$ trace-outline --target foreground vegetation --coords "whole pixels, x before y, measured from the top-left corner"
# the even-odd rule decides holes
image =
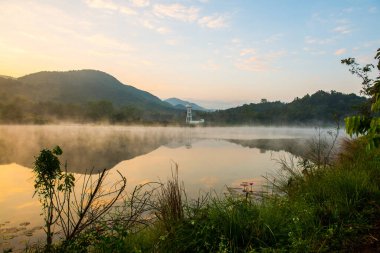
[[[232,191],[225,196],[201,196],[196,200],[188,200],[183,186],[178,179],[178,174],[174,173],[171,179],[166,184],[151,184],[140,186],[98,219],[93,221],[73,236],[66,238],[59,244],[46,247],[32,247],[27,251],[73,252],[329,252],[333,251],[354,252],[374,252],[380,249],[380,149],[366,150],[366,142],[362,140],[348,141],[344,143],[342,151],[334,160],[310,160],[300,159],[295,163],[283,160],[280,174],[268,179],[267,187],[252,186],[245,184],[241,193]]]

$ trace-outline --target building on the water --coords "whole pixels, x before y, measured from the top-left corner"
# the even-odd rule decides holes
[[[204,119],[197,120],[193,120],[192,117],[192,106],[190,105],[186,105],[187,110],[186,121],[187,124],[203,124],[205,122]]]

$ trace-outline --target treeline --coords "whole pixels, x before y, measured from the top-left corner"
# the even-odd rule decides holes
[[[253,103],[225,110],[216,111],[212,113],[202,112],[200,116],[210,123],[215,124],[237,125],[244,124],[260,124],[283,125],[303,124],[307,125],[324,124],[330,124],[338,120],[342,121],[346,116],[353,115],[366,106],[367,99],[353,94],[345,94],[334,91],[329,92],[319,91],[311,95],[308,94],[301,98],[295,98],[291,103],[284,103],[279,101],[269,102],[265,99],[262,99],[262,102],[257,104]]]
[[[184,124],[186,114],[185,110],[161,108],[156,107],[148,109],[130,105],[118,106],[107,100],[100,100],[81,103],[69,103],[49,101],[34,101],[21,96],[9,96],[0,93],[0,123],[37,124],[55,123],[61,121],[67,121],[79,123],[104,122],[114,124]],[[295,98],[291,103],[284,103],[279,101],[269,102],[264,99],[258,104],[253,103],[229,109],[210,112],[194,111],[193,115],[196,119],[201,118],[205,119],[207,125],[239,125],[243,124],[252,125],[311,125],[330,124],[338,121],[343,121],[344,117],[354,115],[368,107],[368,99],[352,94],[345,94],[334,91],[329,92],[319,91],[312,95],[308,94],[301,98]]]
[[[167,124],[179,122],[179,118],[183,118],[180,112],[174,110],[171,112],[163,111],[159,111],[152,112],[147,110],[143,110],[132,106],[115,106],[112,102],[103,100],[87,102],[82,104],[76,103],[62,103],[50,101],[43,101],[35,102],[22,97],[9,97],[4,94],[0,96],[0,123],[5,124],[40,124],[55,123],[65,121],[80,123],[97,123],[102,122],[114,124],[130,124],[135,123],[148,124],[152,123]]]

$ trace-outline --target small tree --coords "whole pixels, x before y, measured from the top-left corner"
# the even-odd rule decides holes
[[[66,193],[71,191],[74,186],[75,177],[69,173],[62,173],[58,156],[62,154],[62,149],[57,145],[53,150],[45,149],[41,150],[40,155],[36,158],[33,171],[35,175],[35,183],[34,185],[35,191],[34,195],[37,194],[42,205],[45,225],[46,241],[46,247],[49,252],[52,244],[53,234],[52,226],[58,221],[62,209],[58,203],[57,194],[60,192]]]
[[[356,63],[355,58],[349,58],[341,60],[341,63],[349,66],[350,67],[349,71],[353,74],[359,76],[362,80],[362,89],[361,93],[365,95],[370,98],[370,108],[366,112],[361,115],[358,115],[345,118],[346,131],[350,136],[355,135],[362,135],[366,139],[367,145],[367,149],[379,148],[380,144],[380,118],[377,113],[380,111],[380,47],[377,51],[375,58],[378,62],[377,67],[379,74],[375,80],[368,77],[368,74],[375,66],[371,64],[368,64],[363,67]]]
[[[79,234],[91,228],[95,223],[104,218],[107,213],[112,209],[114,205],[123,195],[124,190],[126,186],[126,178],[118,171],[120,179],[115,181],[108,187],[104,187],[104,181],[107,176],[107,172],[105,168],[97,175],[92,175],[92,171],[83,175],[82,186],[78,184],[80,188],[75,190],[75,180],[74,176],[66,171],[62,172],[58,156],[62,154],[62,149],[58,146],[52,150],[46,149],[41,150],[40,154],[36,159],[34,164],[35,184],[35,194],[37,193],[42,206],[45,224],[46,242],[46,251],[51,251],[53,235],[53,226],[57,225],[63,235],[63,247],[66,247],[69,243],[77,238]]]

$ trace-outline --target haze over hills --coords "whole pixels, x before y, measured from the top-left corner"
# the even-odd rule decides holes
[[[359,106],[367,101],[366,98],[360,97],[354,94],[344,94],[334,91],[329,92],[319,91],[314,94],[295,99],[291,103],[275,102],[264,102],[257,104],[252,103],[229,109],[216,111],[208,110],[194,103],[176,98],[171,98],[164,101],[146,91],[140,90],[132,86],[123,84],[114,77],[104,72],[93,70],[78,70],[80,71],[52,72],[39,72],[18,78],[0,77],[0,122],[10,123],[45,123],[64,120],[78,122],[93,122],[106,121],[112,123],[167,123],[184,124],[186,104],[190,104],[196,112],[196,117],[204,118],[207,124],[226,125],[235,124],[287,124],[291,125],[300,124],[312,125],[316,122],[334,122],[336,117],[342,120],[345,116],[354,114],[359,110]]]
[[[164,100],[164,101],[169,103],[175,107],[179,109],[187,110],[186,109],[186,105],[191,105],[193,110],[204,111],[210,111],[210,110],[200,106],[194,103],[187,101],[176,98],[171,98]]]
[[[173,121],[177,117],[184,117],[182,111],[177,109],[170,104],[147,92],[128,85],[123,84],[114,77],[104,72],[93,70],[79,70],[60,72],[56,71],[50,72],[45,71],[31,74],[16,79],[0,77],[0,121],[16,123],[44,123],[63,120],[68,121],[82,122],[107,121],[112,123],[153,122],[164,122]]]
[[[9,94],[20,95],[38,101],[53,101],[63,103],[84,103],[92,101],[106,100],[111,102],[116,106],[132,106],[144,109],[165,110],[173,108],[167,103],[162,101],[157,97],[145,91],[140,90],[132,86],[123,84],[115,78],[107,73],[95,70],[80,70],[78,71],[56,72],[40,72],[31,74],[18,78],[10,85],[5,82],[0,82],[0,90]]]

